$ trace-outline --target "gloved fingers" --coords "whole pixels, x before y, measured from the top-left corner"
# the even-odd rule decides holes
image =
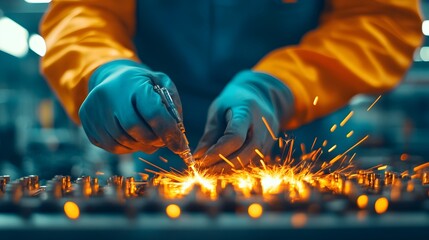
[[[259,161],[264,159],[256,153],[255,149],[257,149],[263,154],[268,153],[271,149],[274,143],[270,135],[257,130],[255,130],[256,134],[254,134],[252,130],[250,130],[247,137],[246,141],[240,149],[232,154],[224,157],[231,163],[225,162],[224,160],[216,162],[212,165],[208,166],[200,166],[203,168],[209,169],[210,172],[215,173],[223,172],[226,173],[230,173],[232,169],[240,169],[252,163],[255,165],[259,165]],[[234,166],[233,168],[230,163]]]
[[[179,153],[185,150],[187,146],[187,143],[183,137],[182,133],[179,129],[175,120],[170,114],[163,103],[159,94],[155,92],[152,85],[146,82],[137,87],[134,98],[135,98],[135,105],[137,110],[139,114],[145,121],[150,127],[155,134],[162,139],[163,143],[171,150],[175,153]]]
[[[142,151],[146,153],[152,153],[158,149],[158,148],[163,146],[163,141],[159,138],[154,139],[155,135],[151,133],[149,128],[142,129],[140,126],[136,127],[138,132],[137,134],[131,130],[126,131],[117,117],[118,116],[114,115],[111,121],[107,121],[109,128],[106,130],[113,139],[117,142],[133,151],[133,152],[138,151]],[[148,132],[144,135],[151,135],[150,137],[155,140],[148,140],[147,138],[143,138],[145,140],[137,140],[142,138],[141,132]],[[145,123],[140,122],[141,125]],[[129,121],[131,119],[126,119]]]
[[[182,105],[178,91],[173,81],[165,74],[161,72],[154,72],[150,77],[153,83],[165,88],[168,90],[179,113],[181,118],[183,119],[183,112]]]
[[[224,118],[223,114],[219,114],[218,110],[216,110],[211,107],[209,110],[208,118],[205,127],[204,133],[197,146],[193,154],[194,158],[198,159],[202,158],[209,148],[214,145],[217,141],[223,134],[226,126],[226,122],[221,118]]]
[[[116,120],[114,124],[123,129],[124,132],[137,142],[143,146],[153,146],[157,148],[165,146],[164,141],[155,134],[149,125],[140,115],[137,108],[136,103],[133,103],[129,106],[125,106],[119,110],[115,116]],[[131,101],[134,102],[134,100]]]
[[[90,142],[97,146],[106,150],[113,153],[120,154],[129,153],[133,151],[131,148],[119,142],[111,136],[104,125],[100,124],[96,124],[90,119],[94,119],[85,112],[87,111],[80,109],[79,114],[84,130],[87,135]]]
[[[207,166],[204,168],[209,169],[210,174],[211,173],[221,173],[219,172],[227,173],[231,173],[233,168],[234,169],[241,169],[245,167],[251,163],[252,161],[255,162],[259,156],[255,153],[254,148],[255,145],[253,141],[249,141],[249,144],[246,145],[241,149],[237,152],[231,155],[225,157],[230,162],[228,163],[223,160],[219,161],[214,164],[210,166]],[[232,164],[233,166],[230,165]]]
[[[205,160],[201,162],[201,167],[210,166],[219,162],[224,162],[218,155],[228,156],[239,150],[243,145],[247,138],[248,132],[251,127],[251,114],[248,108],[243,106],[244,107],[236,107],[228,110],[225,117],[226,117],[227,125],[224,132],[223,136],[220,137],[215,144],[208,149],[205,155]]]

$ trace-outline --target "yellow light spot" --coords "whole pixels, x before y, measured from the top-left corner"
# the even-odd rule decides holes
[[[354,113],[355,112],[351,111],[350,112],[343,120],[340,124],[341,127],[343,127],[353,115]]]
[[[330,132],[334,132],[336,130],[337,126],[336,124],[335,124],[331,127]]]
[[[181,214],[181,210],[179,206],[175,204],[171,204],[166,207],[166,212],[167,216],[173,219],[174,219],[178,218]]]
[[[66,216],[70,219],[74,220],[78,219],[80,215],[80,211],[79,207],[76,203],[68,201],[64,204],[64,212]]]
[[[406,161],[408,158],[408,154],[403,153],[402,155],[401,153],[400,160],[402,161]]]
[[[315,107],[317,105],[319,97],[317,95],[314,99],[313,104]]]
[[[345,136],[348,138],[349,138],[353,135],[354,131],[352,130]]]
[[[98,176],[101,175],[104,175],[104,172],[98,171],[97,170],[95,174]]]
[[[255,219],[260,217],[263,213],[263,208],[260,204],[256,203],[251,204],[248,208],[248,213],[250,217]]]
[[[389,203],[387,199],[388,198],[383,197],[378,199],[377,199],[375,203],[374,210],[375,208],[376,213],[381,214],[385,213],[387,211]]]
[[[331,152],[336,149],[337,145],[333,145],[328,151],[329,152]]]
[[[292,226],[296,228],[300,228],[304,226],[307,222],[307,215],[303,213],[295,213],[297,214],[293,214],[291,218],[291,222]]]
[[[368,203],[368,196],[366,195],[360,195],[357,199],[357,206],[361,209],[365,209],[367,207]]]

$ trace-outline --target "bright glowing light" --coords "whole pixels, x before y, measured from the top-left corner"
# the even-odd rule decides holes
[[[248,208],[248,213],[250,217],[255,219],[260,217],[263,213],[263,208],[260,204],[256,203],[251,204]]]
[[[317,96],[316,96],[313,101],[313,105],[316,106],[318,102],[319,97]]]
[[[424,22],[423,20],[422,27],[422,33],[427,36],[429,36],[429,20],[425,20]]]
[[[429,61],[429,47],[422,47],[420,48],[420,52],[419,54],[422,61]]]
[[[52,1],[50,0],[25,0],[25,2],[30,3],[49,3]]]
[[[406,161],[408,159],[408,155],[405,153],[404,153],[400,155],[400,160],[402,161]]]
[[[175,219],[179,217],[180,217],[181,213],[181,210],[179,206],[175,204],[171,204],[166,207],[166,212],[167,216],[173,219]]]
[[[29,39],[29,45],[30,49],[40,56],[44,56],[46,52],[46,44],[44,38],[37,34],[32,34]]]
[[[1,33],[0,42],[0,50],[5,52],[13,56],[18,57],[22,57],[26,55],[28,51],[28,31],[20,25],[7,17],[2,17],[4,18],[0,18],[0,35]]]
[[[76,203],[68,201],[64,205],[64,212],[66,216],[70,219],[74,220],[78,219],[80,215],[80,211],[79,207]]]
[[[280,192],[281,190],[280,185],[281,187],[282,180],[282,176],[280,175],[270,175],[268,174],[261,177],[261,183],[264,195],[265,194],[276,194]]]
[[[357,200],[357,204],[360,209],[363,209],[367,207],[368,203],[368,196],[366,195],[362,195],[358,197]]]
[[[383,197],[378,199],[377,199],[375,203],[374,210],[375,208],[376,213],[381,214],[385,213],[387,211],[389,203],[387,199],[388,198]]]

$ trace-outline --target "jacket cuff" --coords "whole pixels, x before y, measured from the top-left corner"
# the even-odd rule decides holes
[[[127,68],[131,68],[136,67],[145,69],[149,70],[149,67],[141,63],[139,63],[135,61],[127,59],[120,59],[118,60],[114,60],[106,63],[98,67],[92,74],[89,80],[88,87],[89,91],[90,91],[110,76],[118,73],[118,72],[126,70]]]

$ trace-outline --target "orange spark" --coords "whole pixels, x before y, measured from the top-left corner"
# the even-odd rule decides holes
[[[354,131],[352,130],[345,136],[348,138],[349,138],[353,135]]]
[[[328,142],[327,140],[324,140],[322,144],[323,147],[326,147]]]
[[[383,170],[387,169],[387,165],[383,165],[385,166],[381,166],[376,169],[378,170]]]
[[[414,172],[417,172],[426,168],[429,167],[429,162],[425,163],[424,163],[413,168]]]
[[[165,158],[161,156],[159,156],[159,159],[165,163],[168,163],[168,160]]]
[[[316,106],[318,102],[319,98],[320,97],[316,96],[313,101],[313,105]]]
[[[219,157],[223,160],[229,165],[233,168],[235,168],[235,165],[229,160],[224,156],[221,154],[219,154]]]
[[[368,107],[367,111],[369,111],[378,101],[381,97],[383,95],[379,95],[375,101]]]
[[[337,145],[333,145],[328,151],[329,152],[331,152],[336,149]]]
[[[353,115],[354,113],[354,111],[350,111],[350,113],[344,118],[340,124],[341,127],[343,127],[349,120]]]
[[[272,138],[272,139],[276,141],[278,139],[274,133],[271,127],[266,120],[265,117],[262,117],[262,120],[264,124],[269,132]]]
[[[255,153],[262,159],[266,158],[265,157],[259,149],[254,149]]]
[[[345,155],[356,147],[369,138],[369,135],[367,135],[364,137],[351,147],[342,154],[343,157]]]
[[[337,126],[336,124],[335,124],[331,127],[330,132],[334,132],[336,130]]]
[[[311,150],[313,150],[317,140],[317,137],[315,137],[312,145]]]

